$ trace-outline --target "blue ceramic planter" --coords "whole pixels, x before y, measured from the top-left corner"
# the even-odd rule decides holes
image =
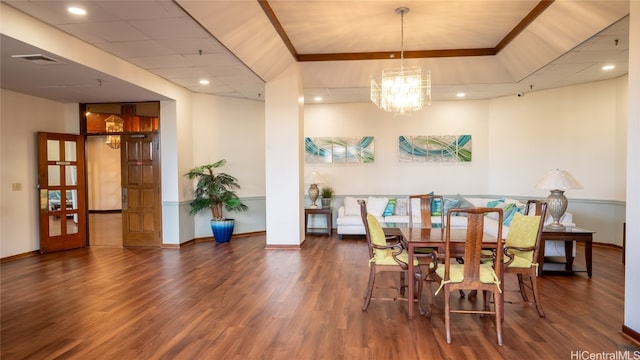
[[[211,220],[210,222],[213,235],[216,242],[220,243],[224,243],[229,242],[233,233],[234,227],[234,219],[225,219],[223,220]]]

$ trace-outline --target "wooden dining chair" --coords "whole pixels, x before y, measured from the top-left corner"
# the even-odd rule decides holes
[[[408,210],[409,220],[409,227],[417,227],[418,225],[414,223],[414,217],[419,215],[421,228],[430,229],[439,226],[444,226],[444,212],[442,211],[444,207],[444,199],[442,195],[424,194],[419,195],[409,195],[409,202]],[[434,205],[439,202],[440,206],[440,225],[433,223],[432,215],[434,211]],[[419,214],[414,214],[414,204],[419,204]]]
[[[441,282],[440,287],[436,293],[443,289],[445,300],[445,326],[447,343],[451,343],[451,313],[480,314],[490,314],[495,316],[495,322],[498,346],[502,346],[502,323],[504,299],[502,295],[503,262],[502,257],[502,230],[503,214],[501,208],[492,208],[480,207],[478,208],[462,208],[450,209],[447,213],[447,224],[451,219],[452,213],[465,213],[468,219],[466,234],[466,240],[463,245],[459,242],[451,242],[451,227],[446,227],[444,266],[437,267],[436,273]],[[452,309],[450,302],[450,293],[457,290],[483,290],[483,309]],[[499,223],[496,236],[491,236],[484,233],[484,215],[497,211]],[[494,257],[491,263],[482,261],[482,249],[488,244],[494,245],[500,250],[493,252]],[[456,256],[459,251],[457,247],[463,247],[464,264],[452,263],[451,258]],[[490,309],[491,295],[492,293],[494,308]]]
[[[408,272],[408,253],[401,245],[399,238],[391,239],[386,237],[382,228],[376,217],[367,212],[366,202],[363,200],[359,200],[360,210],[365,229],[365,235],[368,243],[369,259],[369,278],[364,303],[362,307],[363,311],[367,310],[371,300],[374,299],[373,292],[375,285],[376,275],[381,272],[395,272],[400,274],[400,286],[396,289],[400,295],[392,298],[384,297],[376,297],[375,299],[394,300],[405,299],[403,295],[404,280]],[[418,261],[414,257],[414,265],[417,273],[410,277],[409,281],[422,282],[422,276],[418,265]],[[421,294],[418,290],[418,300]],[[420,313],[425,311],[420,307]]]
[[[524,301],[530,303],[529,299],[524,289],[529,288],[533,295],[533,301],[540,317],[545,317],[540,300],[539,292],[537,287],[538,267],[537,261],[540,248],[540,242],[547,210],[547,205],[546,201],[538,200],[528,200],[525,210],[525,216],[518,213],[514,215],[505,241],[504,252],[504,268],[505,274],[516,274],[517,276],[519,291]],[[531,210],[535,211],[533,215],[528,214]],[[528,282],[524,281],[524,277],[528,277]]]
[[[425,229],[441,228],[445,226],[444,207],[444,198],[442,195],[428,194],[422,194],[418,195],[410,195],[408,202],[409,227],[418,227]],[[433,248],[416,248],[414,253],[420,263],[422,279],[423,281],[419,282],[418,293],[421,294],[423,290],[425,281],[428,285],[427,290],[427,303],[426,312],[420,311],[421,315],[431,316],[430,305],[433,303],[431,293],[431,283],[437,281],[433,275],[437,266],[438,256],[437,249]],[[435,206],[439,202],[440,209],[439,214],[440,220],[439,224],[433,222]],[[419,211],[420,223],[415,223],[414,218],[414,204],[416,204]]]

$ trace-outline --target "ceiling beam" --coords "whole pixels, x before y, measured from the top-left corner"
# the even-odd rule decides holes
[[[491,56],[495,55],[503,49],[552,4],[556,0],[541,0],[498,44],[493,48],[452,49],[404,51],[404,58],[430,58],[453,57],[486,56]],[[294,58],[299,62],[343,61],[360,60],[382,60],[400,58],[400,51],[384,52],[335,53],[299,54],[292,43],[267,0],[257,0],[269,20]]]

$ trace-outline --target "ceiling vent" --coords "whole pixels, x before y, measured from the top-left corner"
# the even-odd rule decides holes
[[[56,59],[40,54],[29,54],[27,55],[12,55],[13,58],[20,58],[35,64],[62,64],[64,63]]]

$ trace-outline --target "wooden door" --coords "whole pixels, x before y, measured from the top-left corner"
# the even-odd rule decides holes
[[[123,135],[121,144],[122,188],[122,203],[123,246],[162,246],[161,227],[161,211],[159,142],[157,134],[141,134],[139,135]]]
[[[40,231],[39,232],[41,253],[87,247],[86,226],[85,152],[84,137],[80,135],[37,132],[38,162],[39,216]]]

